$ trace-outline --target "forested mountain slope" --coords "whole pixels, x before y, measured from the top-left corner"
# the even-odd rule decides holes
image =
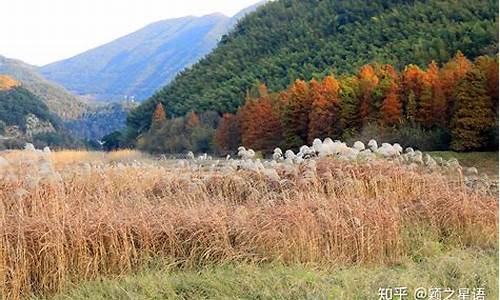
[[[352,73],[364,64],[373,62],[393,64],[397,69],[411,63],[424,67],[433,59],[439,63],[449,60],[459,50],[471,59],[484,54],[495,55],[498,51],[498,2],[490,0],[430,0],[426,1],[408,0],[377,0],[373,1],[351,0],[282,0],[271,2],[243,19],[231,33],[225,36],[214,51],[191,68],[181,73],[176,79],[131,113],[128,118],[129,131],[141,132],[148,128],[155,105],[159,101],[163,102],[169,115],[182,115],[191,110],[213,110],[221,112],[234,112],[244,101],[246,92],[259,81],[264,82],[271,91],[283,90],[298,78],[306,80],[332,73],[337,75]]]
[[[53,112],[62,119],[73,119],[77,118],[87,109],[86,104],[82,102],[63,88],[54,83],[47,80],[41,76],[36,68],[21,61],[0,56],[0,74],[5,74],[21,82],[24,88],[40,98],[48,106],[49,110]]]
[[[248,12],[255,10],[259,3],[242,11],[232,18],[217,13],[199,17],[190,16],[181,18],[164,20],[149,25],[137,31],[111,42],[68,59],[50,64],[41,68],[42,74],[48,78],[57,82],[76,94],[85,95],[100,100],[122,100],[126,97],[133,97],[137,100],[144,100],[175,77],[180,71],[194,63],[212,50],[220,39],[229,29],[234,27],[235,23]]]

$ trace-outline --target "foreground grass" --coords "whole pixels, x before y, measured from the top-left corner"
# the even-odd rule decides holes
[[[57,297],[78,298],[81,290],[82,298],[148,299],[155,298],[318,298],[353,299],[371,296],[381,286],[423,284],[447,287],[463,286],[472,288],[479,284],[495,290],[489,274],[496,273],[496,254],[498,250],[498,196],[471,189],[461,181],[449,181],[449,169],[430,173],[421,167],[415,168],[380,159],[370,162],[350,162],[332,158],[319,159],[291,165],[283,163],[255,170],[240,162],[212,167],[213,162],[172,162],[158,161],[133,151],[110,153],[61,152],[50,154],[27,152],[7,152],[8,164],[0,170],[0,292],[1,298],[16,299],[67,293]],[[152,261],[174,261],[176,268],[151,268]],[[67,291],[70,286],[77,286],[75,291]]]
[[[409,295],[412,300],[414,290],[419,287],[429,288],[434,287],[450,288],[456,291],[461,288],[468,288],[472,291],[477,287],[486,288],[487,299],[498,299],[498,260],[497,251],[486,251],[474,249],[462,250],[454,249],[443,253],[434,253],[435,255],[417,261],[411,260],[392,267],[376,266],[337,268],[327,269],[301,265],[286,266],[281,264],[230,264],[218,266],[209,266],[199,269],[180,270],[172,267],[154,268],[145,269],[137,273],[112,280],[106,279],[85,283],[56,296],[51,299],[207,299],[378,299],[378,288],[383,287],[408,287]]]
[[[498,177],[499,167],[499,152],[473,152],[461,153],[449,151],[437,151],[435,152],[429,152],[430,155],[436,157],[441,157],[448,160],[452,158],[456,158],[462,166],[467,167],[476,167],[480,173],[484,173],[490,176]]]

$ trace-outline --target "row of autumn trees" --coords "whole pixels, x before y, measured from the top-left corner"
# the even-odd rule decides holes
[[[472,151],[498,148],[498,57],[481,56],[472,62],[459,52],[448,62],[441,66],[432,61],[425,70],[410,64],[400,72],[390,65],[376,64],[364,65],[355,75],[338,77],[330,76],[309,81],[297,80],[285,91],[271,93],[262,82],[247,93],[246,103],[234,114],[221,114],[211,111],[196,113],[192,111],[183,117],[167,118],[164,106],[159,102],[153,115],[150,129],[138,138],[137,145],[140,149],[156,153],[215,152],[222,154],[234,152],[240,145],[267,153],[278,147],[289,149],[310,143],[316,138],[330,138],[351,142],[358,139],[366,142],[373,138],[381,142],[398,142],[405,147],[410,146],[425,150],[443,150]]]
[[[432,61],[425,70],[410,64],[400,73],[392,65],[371,64],[363,66],[356,75],[339,77],[328,76],[320,80],[314,79],[308,82],[297,80],[286,90],[278,93],[270,93],[264,84],[260,84],[257,92],[249,93],[245,104],[238,110],[237,114],[224,114],[216,131],[215,140],[218,148],[228,152],[233,150],[241,143],[246,147],[267,152],[278,146],[286,148],[297,148],[304,144],[311,143],[313,139],[329,137],[333,139],[348,140],[362,136],[366,128],[374,128],[377,136],[365,137],[384,139],[384,133],[403,131],[412,135],[421,134],[424,139],[436,132],[440,132],[439,138],[446,141],[444,147],[459,151],[482,150],[498,146],[498,57],[494,58],[483,56],[471,62],[459,52],[455,57],[441,67]],[[417,146],[406,142],[407,146]]]

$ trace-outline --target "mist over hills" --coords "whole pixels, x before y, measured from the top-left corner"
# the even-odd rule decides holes
[[[152,95],[155,91],[169,82],[181,71],[196,62],[211,51],[217,44],[221,37],[233,27],[241,17],[254,10],[264,1],[241,11],[231,18],[219,13],[215,13],[200,17],[189,16],[180,18],[165,20],[153,23],[137,31],[96,48],[90,50],[68,59],[53,63],[40,68],[41,73],[47,78],[60,84],[75,94],[86,96],[92,99],[108,101],[134,98],[141,101]]]

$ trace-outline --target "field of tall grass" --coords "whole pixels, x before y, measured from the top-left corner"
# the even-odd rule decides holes
[[[431,171],[401,164],[391,160],[349,161],[328,157],[286,167],[275,166],[273,173],[252,171],[229,161],[160,160],[135,151],[124,151],[108,153],[76,151],[49,152],[33,151],[12,151],[0,153],[0,216],[0,292],[3,298],[16,299],[37,296],[43,297],[66,291],[69,287],[96,279],[122,277],[134,273],[155,262],[169,261],[169,270],[194,270],[208,266],[267,266],[278,265],[293,269],[311,265],[316,270],[330,270],[352,268],[367,270],[424,261],[435,248],[452,249],[463,251],[498,253],[498,195],[470,188],[464,182],[439,171]],[[488,288],[497,293],[494,283],[480,283]],[[487,265],[489,274],[499,270],[497,266]]]

